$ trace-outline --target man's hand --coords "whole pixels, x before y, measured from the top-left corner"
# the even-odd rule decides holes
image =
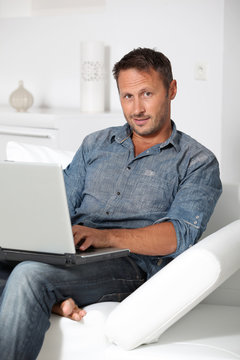
[[[92,246],[96,248],[108,247],[111,246],[109,241],[107,239],[107,232],[104,230],[100,230],[87,227],[79,225],[74,225],[72,228],[74,239],[75,246],[76,246],[81,250],[83,251]]]

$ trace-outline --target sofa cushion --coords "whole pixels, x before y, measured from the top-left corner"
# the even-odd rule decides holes
[[[90,305],[85,307],[87,314],[82,320],[78,322],[52,314],[50,321],[51,321],[51,325],[45,336],[43,346],[37,359],[42,360],[50,359],[53,360],[76,359],[93,360],[91,359],[105,360],[104,351],[108,344],[105,336],[104,335],[104,325],[109,313],[119,304],[116,302],[104,302]]]
[[[106,349],[106,355],[105,360],[157,360],[161,359],[166,360],[214,360],[232,360],[240,358],[240,332],[239,327],[240,307],[200,304],[191,311],[166,331],[161,336],[157,343],[151,344],[147,346],[141,346],[131,351],[124,350],[113,344]]]
[[[64,169],[72,160],[74,154],[73,152],[50,148],[51,147],[30,144],[11,141],[7,143],[7,147],[6,151],[7,155],[7,160],[14,161],[33,162],[56,163],[60,163]]]
[[[106,324],[106,334],[109,340],[127,350],[132,349],[142,344],[149,343],[157,341],[161,334],[184,315],[199,303],[209,294],[225,280],[240,268],[240,220],[238,220],[209,236],[180,255],[150,279],[127,298],[110,314]]]

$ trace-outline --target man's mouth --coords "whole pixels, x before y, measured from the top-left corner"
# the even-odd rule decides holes
[[[141,126],[145,125],[149,120],[150,118],[149,116],[143,117],[136,117],[132,116],[132,119],[136,125]]]

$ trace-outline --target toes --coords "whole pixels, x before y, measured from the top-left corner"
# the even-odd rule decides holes
[[[53,312],[56,313],[61,316],[66,317],[72,320],[79,321],[86,315],[86,311],[78,307],[72,298],[68,298],[70,299],[67,299],[60,304],[55,304],[52,309]]]

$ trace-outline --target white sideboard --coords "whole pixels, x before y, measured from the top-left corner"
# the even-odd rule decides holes
[[[68,150],[76,151],[85,136],[94,131],[107,127],[121,125],[125,122],[123,115],[119,112],[113,113],[82,113],[76,110],[53,109],[49,110],[34,109],[25,113],[19,113],[13,110],[9,107],[0,107],[0,160],[5,160],[6,156],[5,149],[8,141],[16,141],[26,143],[30,143]]]

